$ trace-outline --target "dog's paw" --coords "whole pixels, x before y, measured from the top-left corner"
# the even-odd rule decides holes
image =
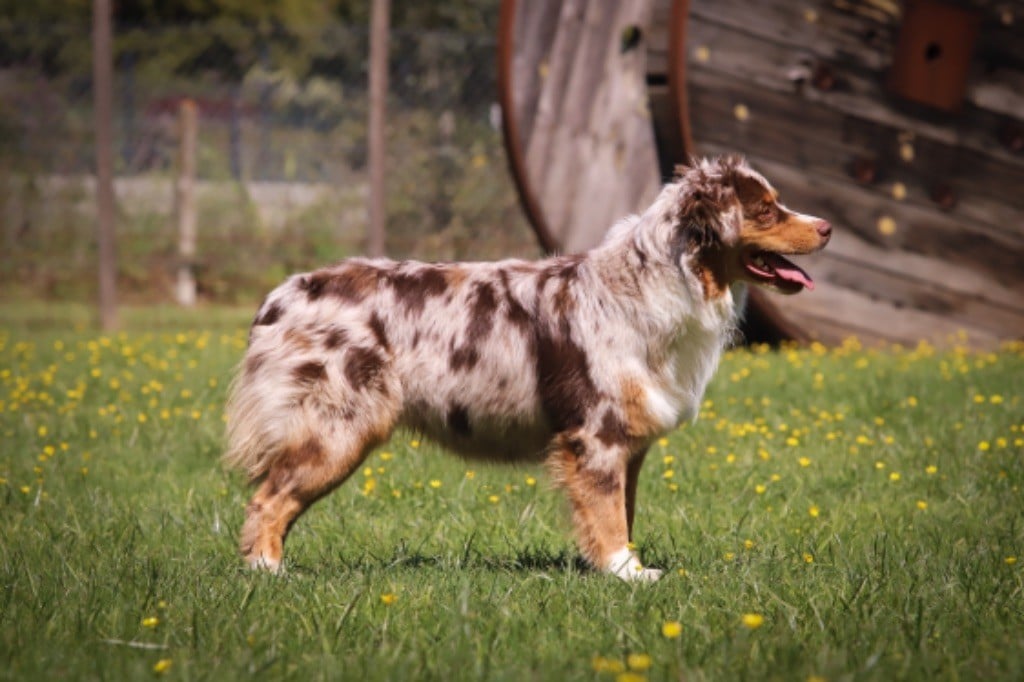
[[[661,570],[644,567],[637,556],[631,551],[626,548],[616,553],[609,562],[606,571],[627,582],[654,582],[660,579],[663,573]]]
[[[261,554],[256,556],[248,558],[248,564],[249,568],[255,571],[259,571],[274,574],[278,574],[282,572],[282,566],[280,561],[269,558]]]

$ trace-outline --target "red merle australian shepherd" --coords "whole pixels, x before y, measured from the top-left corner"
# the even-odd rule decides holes
[[[243,468],[257,485],[241,532],[240,549],[250,566],[278,571],[286,532],[301,513],[348,478],[397,425],[407,426],[468,457],[511,462],[544,460],[570,500],[580,548],[589,564],[627,580],[655,580],[661,572],[643,567],[629,547],[639,473],[649,444],[695,413],[737,320],[737,301],[732,284],[750,282],[790,294],[813,286],[811,278],[784,256],[818,251],[830,240],[829,223],[785,208],[769,183],[740,159],[726,158],[685,166],[643,214],[619,221],[600,245],[586,253],[537,261],[432,264],[355,259],[291,278],[269,294],[255,318],[245,359],[232,389],[228,410],[228,463]]]

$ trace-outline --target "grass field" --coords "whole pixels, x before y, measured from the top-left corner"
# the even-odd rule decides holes
[[[708,392],[700,418],[654,445],[641,479],[636,543],[647,564],[667,569],[667,577],[653,585],[629,585],[584,569],[571,542],[567,510],[540,470],[495,468],[448,457],[404,432],[372,456],[362,472],[300,520],[289,540],[284,577],[243,571],[234,546],[248,492],[240,476],[219,467],[224,391],[244,347],[246,311],[187,314],[144,311],[126,314],[127,332],[107,337],[89,330],[87,316],[74,309],[43,310],[6,304],[0,308],[0,673],[2,679],[269,679],[701,680],[1023,679],[1024,668],[1024,345],[981,354],[931,348],[866,350],[851,342],[837,349],[731,351]]]

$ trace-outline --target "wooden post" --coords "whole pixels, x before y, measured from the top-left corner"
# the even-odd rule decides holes
[[[118,327],[116,296],[115,202],[113,183],[113,84],[112,17],[111,0],[93,0],[92,33],[94,126],[95,136],[98,259],[99,313],[101,328],[108,331]]]
[[[370,33],[369,96],[368,151],[369,181],[367,253],[373,257],[383,256],[385,249],[385,230],[386,212],[385,189],[385,127],[386,99],[388,87],[388,55],[390,0],[373,0]]]
[[[198,126],[197,108],[195,102],[189,99],[181,101],[180,110],[179,168],[175,191],[175,204],[179,235],[179,262],[176,291],[178,303],[183,306],[192,307],[196,302],[196,284],[194,266],[196,251],[196,228],[197,224],[195,198],[196,154]]]

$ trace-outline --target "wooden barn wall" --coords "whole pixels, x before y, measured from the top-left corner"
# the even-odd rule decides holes
[[[741,151],[774,182],[791,208],[828,218],[837,228],[829,249],[804,261],[821,286],[807,295],[774,298],[784,311],[824,341],[851,335],[912,343],[923,337],[941,341],[964,329],[981,346],[1024,336],[1024,119],[1024,7],[975,3],[982,19],[964,107],[953,115],[902,102],[887,92],[884,83],[898,33],[901,6],[898,2],[838,0],[807,1],[691,0],[687,44],[691,123],[698,154]],[[654,25],[659,23],[669,3],[656,3]],[[658,52],[648,54],[656,65]]]

